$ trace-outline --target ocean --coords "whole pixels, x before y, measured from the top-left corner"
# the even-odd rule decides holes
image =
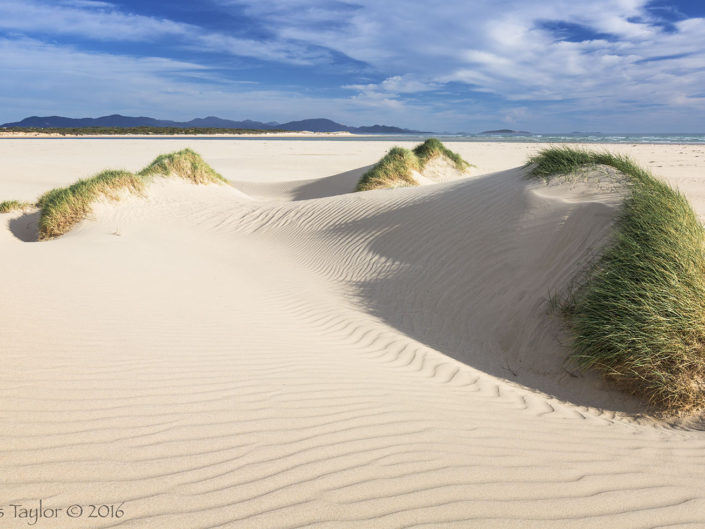
[[[525,133],[503,134],[430,134],[384,135],[344,137],[338,138],[342,140],[364,139],[372,141],[376,140],[413,141],[421,140],[432,136],[448,142],[506,142],[529,143],[598,143],[621,144],[705,144],[705,133],[671,133],[667,134],[649,133],[615,133],[611,134],[595,133],[577,133]]]

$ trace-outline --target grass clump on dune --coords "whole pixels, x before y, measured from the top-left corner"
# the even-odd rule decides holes
[[[158,156],[153,162],[138,173],[140,176],[163,175],[175,175],[193,182],[197,184],[203,184],[223,182],[224,183],[228,181],[219,174],[202,159],[197,153],[190,149],[184,149],[177,152]]]
[[[412,151],[398,147],[393,147],[375,166],[364,174],[358,184],[357,190],[362,191],[376,189],[409,186],[418,185],[412,175],[412,171],[421,169],[418,159]]]
[[[574,336],[574,356],[585,366],[598,368],[621,387],[646,399],[660,409],[671,412],[684,412],[705,407],[705,231],[685,197],[638,166],[626,156],[590,152],[568,148],[547,149],[531,159],[533,176],[546,179],[592,164],[610,165],[628,176],[630,191],[617,222],[614,238],[565,307]]]
[[[421,171],[430,160],[439,156],[443,156],[449,159],[460,172],[471,166],[457,154],[449,150],[438,140],[433,137],[416,146],[412,151],[399,147],[394,147],[371,169],[364,174],[358,184],[356,190],[363,191],[377,189],[400,187],[417,186],[418,182],[413,178],[413,171]]]
[[[605,152],[594,152],[568,147],[556,147],[543,150],[529,160],[529,164],[534,164],[530,174],[535,177],[540,177],[547,181],[554,176],[573,172],[585,166],[594,165],[608,165],[620,171],[632,181],[646,182],[655,180],[652,175],[638,165],[627,156]]]
[[[26,210],[32,207],[32,204],[26,202],[14,200],[10,200],[6,201],[0,202],[0,214]]]
[[[59,236],[67,232],[75,225],[84,219],[91,211],[93,202],[102,197],[118,200],[121,191],[140,192],[144,189],[145,179],[126,171],[107,170],[89,179],[81,180],[68,187],[51,190],[40,197],[37,204],[42,209],[39,221],[39,239],[47,239]]]
[[[448,149],[442,142],[435,138],[429,138],[423,143],[415,147],[413,151],[417,157],[422,168],[432,159],[439,156],[445,156],[459,171],[463,171],[469,168],[470,164],[463,159],[460,155]]]
[[[141,193],[154,176],[159,175],[167,176],[174,175],[198,184],[218,182],[227,182],[224,178],[213,170],[198,154],[188,148],[174,153],[159,156],[152,163],[137,174],[119,170],[106,170],[91,178],[79,181],[68,187],[54,189],[41,196],[36,205],[41,209],[39,223],[39,239],[44,241],[64,234],[88,216],[92,210],[92,203],[100,198],[119,199],[121,192]]]

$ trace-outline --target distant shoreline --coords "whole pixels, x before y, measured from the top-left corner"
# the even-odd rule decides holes
[[[352,133],[347,131],[335,132],[318,132],[302,131],[280,132],[215,133],[209,132],[198,133],[150,134],[129,133],[121,134],[103,133],[88,133],[76,134],[53,132],[42,132],[4,131],[0,129],[0,141],[37,140],[156,140],[183,140],[212,141],[243,140],[249,141],[266,140],[334,141],[395,142],[419,142],[433,136],[449,143],[499,144],[532,145],[580,145],[594,147],[602,145],[622,145],[705,146],[705,135],[688,135],[680,136],[666,135],[656,136],[652,135],[636,136],[545,136],[541,135],[531,136],[490,136],[470,135],[466,136],[437,134],[429,135],[405,134]]]
[[[125,138],[152,138],[197,137],[201,136],[233,138],[252,137],[319,137],[360,136],[346,131],[332,132],[288,131],[275,132],[267,131],[248,131],[240,133],[234,132],[214,132],[204,129],[203,133],[196,131],[164,133],[146,133],[142,132],[126,133],[99,131],[73,132],[62,132],[55,130],[45,132],[41,131],[0,130],[0,138],[73,138],[102,137]]]

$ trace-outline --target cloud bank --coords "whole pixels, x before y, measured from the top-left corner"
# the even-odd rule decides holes
[[[432,7],[416,1],[212,0],[202,12],[184,2],[179,12],[143,12],[138,2],[6,0],[0,5],[0,67],[6,73],[0,81],[0,98],[8,121],[33,113],[88,115],[115,112],[143,113],[177,120],[205,114],[268,120],[324,116],[354,124],[386,122],[417,128],[443,130],[476,130],[501,124],[546,131],[585,129],[611,131],[694,131],[702,129],[705,103],[705,18],[686,15],[677,3],[656,5],[645,0],[596,0],[581,3],[565,0],[497,0],[449,1]]]

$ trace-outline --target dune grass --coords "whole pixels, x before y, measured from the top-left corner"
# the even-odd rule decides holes
[[[356,190],[363,191],[377,189],[401,187],[417,186],[418,182],[413,177],[413,171],[421,171],[431,159],[441,156],[447,157],[457,169],[463,171],[471,166],[462,157],[446,148],[440,141],[434,138],[430,138],[423,143],[410,150],[399,147],[394,147],[371,169],[364,174],[358,184]]]
[[[547,179],[591,164],[602,164],[614,167],[627,176],[630,193],[623,203],[613,240],[563,307],[574,336],[574,356],[584,366],[599,369],[622,388],[646,399],[657,408],[667,412],[685,412],[705,408],[705,231],[685,197],[624,156],[566,148],[554,148],[543,151],[531,159],[531,176]]]
[[[175,175],[191,181],[197,184],[220,183],[226,183],[227,180],[210,167],[197,153],[192,150],[187,148],[177,152],[158,156],[152,163],[140,171],[138,175],[142,176],[163,175]]]
[[[39,239],[48,239],[62,235],[89,215],[92,209],[92,203],[102,197],[118,200],[121,191],[142,192],[145,186],[145,179],[126,171],[106,170],[89,179],[80,180],[68,187],[53,189],[40,197],[37,204],[41,209],[39,224]]]
[[[16,211],[22,211],[30,208],[33,206],[28,202],[13,200],[8,200],[6,201],[0,202],[0,214],[6,213],[10,213]]]
[[[422,169],[430,160],[439,156],[445,156],[460,172],[468,169],[471,165],[467,162],[458,154],[447,148],[442,142],[435,138],[429,138],[423,143],[415,147],[413,151],[419,160],[419,164]]]
[[[393,147],[375,166],[364,174],[358,184],[357,189],[359,191],[386,188],[401,187],[418,185],[412,175],[412,171],[421,169],[418,159],[412,151],[399,147]]]
[[[534,164],[530,174],[535,177],[540,177],[547,181],[557,175],[572,173],[583,167],[593,165],[607,165],[613,167],[628,177],[630,181],[646,182],[655,180],[649,172],[640,167],[627,156],[605,152],[595,152],[569,147],[557,147],[544,150],[529,160],[529,164]]]
[[[120,170],[110,170],[104,171],[89,179],[80,180],[68,187],[54,189],[46,193],[39,198],[37,205],[41,210],[39,222],[39,239],[44,240],[62,236],[91,213],[93,202],[101,198],[117,200],[123,192],[141,194],[153,177],[159,175],[180,177],[197,184],[227,182],[224,178],[213,170],[198,154],[188,148],[184,150],[159,156],[152,163],[136,174]]]

